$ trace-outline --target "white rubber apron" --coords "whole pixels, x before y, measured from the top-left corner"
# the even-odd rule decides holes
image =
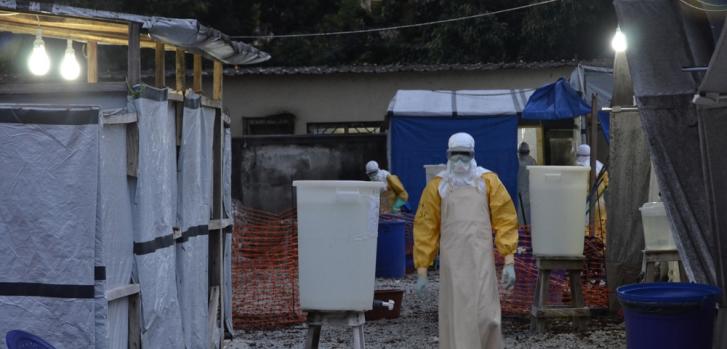
[[[469,185],[457,187],[448,186],[447,193],[442,200],[442,215],[440,245],[440,276],[439,321],[440,349],[498,349],[504,347],[501,330],[501,313],[493,251],[492,230],[487,195],[474,187]]]

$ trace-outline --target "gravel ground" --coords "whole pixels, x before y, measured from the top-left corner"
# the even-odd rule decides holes
[[[433,273],[425,296],[419,297],[413,293],[415,275],[400,281],[377,279],[377,289],[395,288],[406,289],[400,318],[393,320],[383,320],[367,322],[365,327],[366,345],[367,349],[390,348],[438,348],[437,303],[438,276]],[[503,318],[503,331],[507,348],[625,348],[625,333],[623,323],[614,318],[597,317],[591,319],[588,331],[584,333],[573,333],[569,322],[552,322],[547,333],[536,335],[529,333],[529,320],[522,318]],[[227,341],[225,348],[229,349],[270,348],[303,348],[307,330],[305,324],[279,330],[265,331],[239,331],[234,341]],[[328,326],[324,324],[321,334],[321,348],[350,348],[351,334],[347,327]]]

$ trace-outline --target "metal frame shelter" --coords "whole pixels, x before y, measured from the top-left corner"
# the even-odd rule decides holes
[[[223,110],[223,64],[254,64],[270,59],[268,54],[242,42],[234,41],[216,29],[205,26],[195,20],[140,16],[130,14],[84,9],[48,3],[9,1],[0,1],[0,31],[34,35],[38,29],[42,30],[43,37],[69,40],[85,43],[87,48],[86,82],[58,82],[0,83],[0,101],[5,106],[32,108],[51,105],[66,110],[78,105],[90,105],[81,101],[113,97],[114,101],[123,103],[144,93],[143,88],[161,93],[165,98],[163,103],[175,125],[168,132],[175,135],[177,152],[185,136],[182,130],[190,100],[197,101],[197,106],[214,112],[198,114],[215,119],[208,121],[211,126],[212,184],[209,222],[202,225],[206,230],[195,234],[208,236],[208,270],[208,305],[210,346],[222,348],[226,326],[231,332],[230,312],[225,311],[230,302],[229,275],[230,234],[233,221],[229,202],[229,136],[230,118]],[[131,108],[120,108],[110,111],[99,104],[101,122],[104,126],[113,125],[123,128],[125,135],[126,159],[100,159],[99,161],[117,162],[125,167],[131,184],[140,173],[140,146],[145,133],[140,131],[143,110]],[[145,330],[141,297],[145,297],[143,284],[131,283],[105,290],[101,298],[108,304],[124,299],[128,302],[128,348],[140,348]],[[128,47],[126,81],[99,82],[97,49],[104,44]],[[154,86],[143,85],[141,79],[141,49],[154,49],[155,77]],[[176,76],[174,86],[166,86],[165,55],[171,51],[175,54]],[[212,61],[212,91],[202,91],[202,67],[205,60]],[[175,225],[172,246],[193,238]],[[191,55],[193,60],[192,81],[191,89],[186,86],[187,72],[185,60]],[[118,343],[108,343],[100,347],[118,347]],[[1,285],[11,280],[0,280]]]

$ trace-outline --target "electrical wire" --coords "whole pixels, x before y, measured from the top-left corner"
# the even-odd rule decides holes
[[[266,39],[289,38],[317,37],[346,35],[368,33],[394,30],[411,28],[428,26],[461,21],[472,19],[485,17],[512,12],[544,5],[561,1],[562,0],[546,0],[538,2],[506,9],[490,12],[481,13],[473,15],[442,20],[404,25],[378,28],[345,31],[329,32],[292,34],[274,35],[244,35],[230,36],[230,38],[237,39]]]
[[[685,5],[694,9],[706,12],[723,12],[727,11],[727,7],[726,7],[722,9],[709,9],[698,6],[690,3],[686,0],[680,0],[681,3]],[[698,1],[703,5],[712,6],[725,6],[723,5],[714,5],[706,3],[702,1]]]

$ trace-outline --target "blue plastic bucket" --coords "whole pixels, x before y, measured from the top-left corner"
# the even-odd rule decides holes
[[[713,286],[700,284],[678,283],[647,283],[622,286],[617,289],[618,298],[624,308],[624,314],[626,323],[627,345],[628,349],[638,349],[653,348],[668,349],[672,348],[711,349],[712,345],[713,326],[716,313],[715,305],[720,293],[719,289]]]
[[[387,278],[402,278],[405,274],[405,222],[401,221],[380,221],[378,228],[377,253],[376,262],[376,277]]]

